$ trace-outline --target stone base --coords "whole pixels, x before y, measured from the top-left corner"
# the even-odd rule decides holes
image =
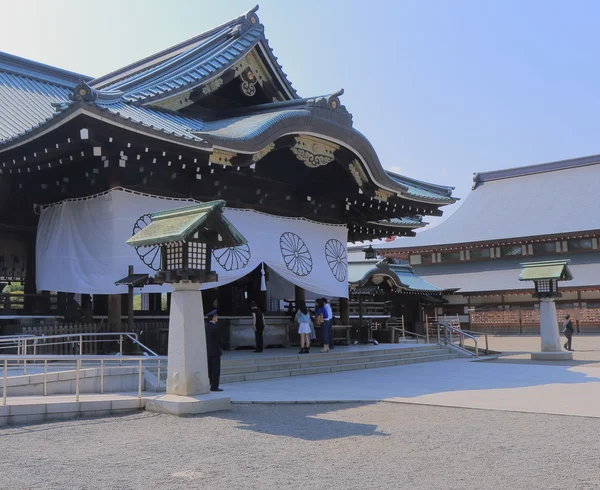
[[[531,360],[554,361],[558,361],[573,360],[573,352],[564,351],[562,352],[541,352],[531,353]]]
[[[181,396],[168,394],[152,398],[147,398],[145,409],[150,412],[163,413],[179,416],[191,415],[231,409],[230,397],[217,393],[210,393],[210,394],[194,396]]]

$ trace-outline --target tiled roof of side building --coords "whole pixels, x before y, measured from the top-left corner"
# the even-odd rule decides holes
[[[418,233],[416,237],[377,245],[377,250],[394,249],[415,249],[448,245],[473,243],[575,233],[596,230],[600,230],[600,214],[595,212],[600,194],[600,158],[595,156],[482,174],[478,184],[454,214],[434,228]]]

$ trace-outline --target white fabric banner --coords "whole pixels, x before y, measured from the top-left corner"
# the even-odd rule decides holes
[[[127,288],[114,286],[114,282],[126,276],[129,264],[134,266],[134,272],[154,274],[160,268],[160,255],[157,247],[135,249],[124,243],[128,238],[148,224],[152,213],[193,204],[193,200],[180,200],[142,194],[122,189],[115,189],[106,193],[79,200],[68,200],[47,207],[42,210],[38,227],[36,257],[36,280],[38,290],[45,290],[94,294],[126,293]],[[217,272],[220,281],[204,285],[203,290],[232,282],[248,274],[263,262],[288,281],[320,295],[338,297],[348,297],[346,242],[348,229],[344,226],[323,224],[304,219],[284,218],[249,210],[225,209],[225,215],[248,240],[248,245],[214,251],[211,268]],[[169,285],[144,287],[144,292],[170,292]]]

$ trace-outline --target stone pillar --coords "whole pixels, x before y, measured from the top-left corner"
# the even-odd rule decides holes
[[[122,330],[121,321],[122,310],[121,299],[122,294],[112,294],[108,296],[108,323],[109,331],[117,332]]]
[[[198,283],[183,283],[174,283],[171,298],[169,333],[167,385],[167,394],[174,395],[191,396],[209,393],[210,389],[208,374],[207,355],[202,295]]]
[[[561,352],[560,337],[555,303],[553,298],[542,298],[540,302],[540,322],[541,344],[541,352]]]
[[[558,323],[554,298],[540,298],[540,323],[541,345],[541,352],[531,354],[532,359],[539,360],[566,360],[574,358],[572,352],[562,351],[559,327]]]
[[[343,325],[350,325],[349,308],[349,299],[345,298],[339,298],[340,312],[340,323]]]

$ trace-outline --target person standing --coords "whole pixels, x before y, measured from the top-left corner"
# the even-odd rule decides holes
[[[264,317],[263,313],[257,305],[257,303],[253,301],[250,305],[251,307],[253,322],[253,327],[255,334],[255,341],[256,349],[253,351],[258,353],[263,352],[263,335],[265,327]]]
[[[210,383],[210,390],[216,392],[224,391],[219,386],[220,379],[221,361],[222,352],[219,329],[217,325],[218,319],[217,311],[216,309],[209,312],[207,316],[208,320],[205,325],[208,368],[209,379]]]
[[[321,351],[323,354],[329,352],[332,339],[331,338],[331,317],[326,303],[324,298],[319,298],[318,302],[320,306],[323,320],[322,327],[323,348]]]
[[[310,347],[310,321],[311,321],[309,312],[305,302],[303,301],[299,303],[295,318],[298,325],[298,332],[300,336],[300,340],[301,348],[298,354],[308,354]]]
[[[569,314],[567,314],[563,323],[564,328],[563,333],[568,341],[564,344],[564,348],[569,351],[572,351],[572,338],[574,331],[572,322]]]
[[[329,345],[329,349],[333,351],[335,344],[333,326],[333,314],[332,309],[330,304],[326,298],[322,298],[323,307],[326,312],[327,316],[329,320],[329,329],[330,333],[329,338],[330,342]]]

